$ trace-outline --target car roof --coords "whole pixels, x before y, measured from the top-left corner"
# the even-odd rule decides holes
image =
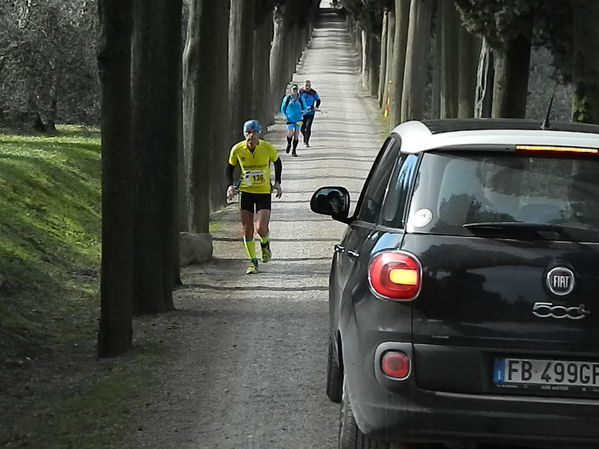
[[[599,126],[595,125],[569,122],[552,122],[548,128],[542,129],[542,122],[520,119],[442,119],[426,121],[409,121],[396,126],[392,132],[399,135],[401,139],[401,152],[406,153],[417,153],[434,149],[441,149],[445,147],[461,147],[482,145],[487,146],[540,145],[583,147],[599,148]]]

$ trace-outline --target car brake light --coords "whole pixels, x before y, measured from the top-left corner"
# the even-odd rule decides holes
[[[408,355],[402,352],[397,351],[386,351],[381,358],[381,369],[384,374],[391,377],[399,379],[403,379],[407,377],[410,371],[410,361]]]
[[[517,152],[529,153],[544,154],[554,154],[558,153],[577,154],[597,155],[599,151],[598,149],[590,148],[576,147],[554,146],[532,145],[517,145],[515,148]]]
[[[407,253],[395,251],[385,251],[374,256],[370,262],[369,269],[369,281],[371,289],[376,296],[386,299],[402,301],[406,301],[414,299],[419,293],[421,286],[421,267],[419,261],[413,256]]]

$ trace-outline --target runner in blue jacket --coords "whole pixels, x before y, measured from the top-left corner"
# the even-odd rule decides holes
[[[290,89],[291,93],[285,96],[282,101],[280,111],[285,117],[287,129],[287,142],[286,153],[289,153],[293,144],[292,156],[298,156],[296,151],[299,140],[299,135],[303,119],[303,114],[306,108],[298,92],[298,84],[293,84]]]
[[[320,105],[321,99],[317,92],[311,88],[311,81],[306,79],[304,87],[299,92],[300,96],[304,103],[306,108],[303,117],[303,123],[301,128],[301,132],[303,136],[303,140],[306,147],[310,147],[309,142],[311,135],[311,128],[315,116],[315,112]]]

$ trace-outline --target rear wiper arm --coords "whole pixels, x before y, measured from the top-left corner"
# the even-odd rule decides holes
[[[474,231],[478,230],[499,231],[504,231],[508,230],[521,231],[534,232],[538,233],[543,232],[552,232],[565,237],[570,237],[569,233],[561,226],[557,225],[541,223],[513,222],[481,222],[467,223],[462,226],[465,228]]]

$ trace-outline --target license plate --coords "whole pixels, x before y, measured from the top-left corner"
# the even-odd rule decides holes
[[[550,389],[569,389],[573,386],[576,390],[595,392],[599,391],[599,362],[571,361],[506,358],[495,358],[493,381],[498,386],[512,387],[525,386],[538,386]]]

